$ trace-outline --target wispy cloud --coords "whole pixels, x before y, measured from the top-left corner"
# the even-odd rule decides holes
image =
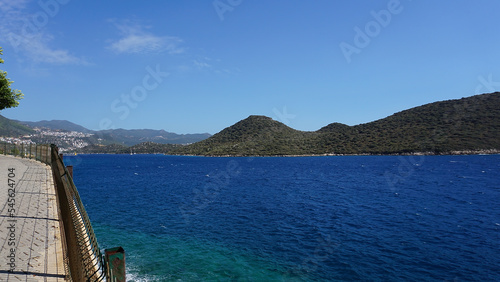
[[[200,70],[207,69],[209,69],[213,66],[204,61],[198,60],[193,60],[193,63],[196,68]]]
[[[169,54],[177,54],[184,53],[184,49],[180,46],[183,42],[181,38],[170,36],[159,36],[147,31],[151,27],[141,25],[137,23],[129,21],[125,21],[119,22],[115,20],[111,20],[111,21],[119,31],[122,37],[118,40],[112,41],[108,48],[118,53],[159,53],[166,52]]]
[[[27,3],[30,0],[18,0],[14,1],[10,0],[0,0],[0,11],[5,12],[16,11],[25,8]]]
[[[219,59],[215,59],[204,56],[198,56],[190,61],[186,61],[184,64],[177,66],[176,70],[183,73],[191,72],[211,72],[220,75],[231,75],[235,74],[240,73],[240,69],[236,68],[228,68],[223,66],[224,63]]]
[[[48,21],[44,24],[30,22],[34,19],[33,15],[26,11],[30,1],[24,0],[18,0],[14,1],[6,0],[0,0],[0,44],[5,45],[10,45],[16,52],[21,53],[32,61],[37,63],[60,64],[75,64],[86,65],[88,62],[71,54],[69,50],[51,47],[51,43],[54,37],[46,28],[47,23],[55,14],[48,14],[41,7],[37,7],[37,13],[45,15]]]
[[[85,60],[77,57],[71,54],[68,50],[60,49],[53,49],[48,46],[48,42],[53,39],[49,36],[41,34],[37,36],[36,40],[30,40],[24,43],[25,52],[36,62],[55,64],[67,64],[88,65],[89,63]]]

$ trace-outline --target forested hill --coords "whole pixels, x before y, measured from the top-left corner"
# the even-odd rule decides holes
[[[4,117],[0,115],[0,136],[11,136],[16,137],[20,136],[27,135],[34,133],[34,130],[16,121],[11,120]]]
[[[313,132],[298,131],[272,119],[264,116],[251,116],[227,128],[207,139],[178,149],[174,153],[179,154],[202,155],[213,155],[217,156],[228,155],[298,155],[321,154],[379,154],[428,153],[448,153],[456,151],[465,151],[500,150],[500,91],[495,93],[478,95],[466,98],[431,103],[396,113],[386,118],[369,123],[352,126],[337,123],[333,123]]]

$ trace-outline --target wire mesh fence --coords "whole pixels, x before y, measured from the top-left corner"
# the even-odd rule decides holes
[[[0,143],[0,154],[9,155],[36,160],[51,166],[56,187],[56,191],[62,223],[61,229],[64,239],[63,250],[66,255],[65,259],[68,263],[70,276],[68,279],[74,281],[89,281],[94,282],[110,280],[116,281],[113,279],[106,279],[107,273],[106,274],[107,265],[104,255],[98,245],[96,237],[89,218],[72,178],[59,153],[56,145],[42,144],[22,144]]]
[[[58,153],[58,149],[55,145],[51,145],[51,163],[59,199],[61,214],[65,231],[71,275],[74,281],[104,281],[106,277],[106,264],[104,260],[104,256],[98,245],[96,237],[89,218],[80,197],[71,175],[68,170],[64,165],[62,158]]]
[[[10,143],[2,142],[0,145],[0,154],[6,155],[10,155],[19,157],[24,158],[34,159],[46,164],[50,165],[51,161],[51,146],[48,144],[37,144],[29,143],[31,144],[19,143]]]

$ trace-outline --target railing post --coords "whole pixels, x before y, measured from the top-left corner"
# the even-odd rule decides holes
[[[70,175],[70,168],[65,166],[56,146],[52,143],[50,153],[51,155],[49,159],[52,163],[52,168],[56,186],[56,193],[61,213],[62,223],[65,239],[65,243],[71,276],[73,281],[84,281],[101,282],[107,274],[104,257],[98,245],[89,219],[77,190]],[[113,273],[120,271],[119,264]],[[115,281],[125,281],[125,275],[123,275],[123,280],[112,280]],[[117,261],[113,257],[112,261]]]
[[[72,179],[73,177],[73,166],[71,165],[67,166],[66,167],[68,172]]]
[[[125,255],[125,250],[121,247],[115,247],[117,248],[105,249],[105,259],[107,267],[106,280],[109,282],[126,282]]]
[[[47,145],[43,146],[45,147],[44,150],[44,158],[42,162],[47,163],[48,163],[48,159],[49,149],[50,147]]]
[[[52,167],[56,189],[56,193],[61,214],[62,224],[62,230],[64,230],[65,244],[62,245],[66,248],[66,250],[71,277],[73,281],[85,281],[85,277],[84,270],[81,266],[81,257],[78,240],[72,216],[71,208],[73,201],[71,200],[72,196],[68,194],[67,188],[62,176],[64,172],[64,165],[57,157],[57,152],[55,149],[51,154],[55,156],[52,158]],[[39,157],[38,151],[41,146],[37,146],[37,157]],[[50,147],[56,147],[54,145]]]

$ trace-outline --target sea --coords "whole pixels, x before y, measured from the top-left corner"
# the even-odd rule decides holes
[[[313,157],[203,157],[136,154],[132,155],[86,155],[64,156],[64,164],[74,166],[74,180],[91,221],[101,248],[124,247],[126,254],[127,281],[500,281],[500,155],[442,156],[335,156]]]

